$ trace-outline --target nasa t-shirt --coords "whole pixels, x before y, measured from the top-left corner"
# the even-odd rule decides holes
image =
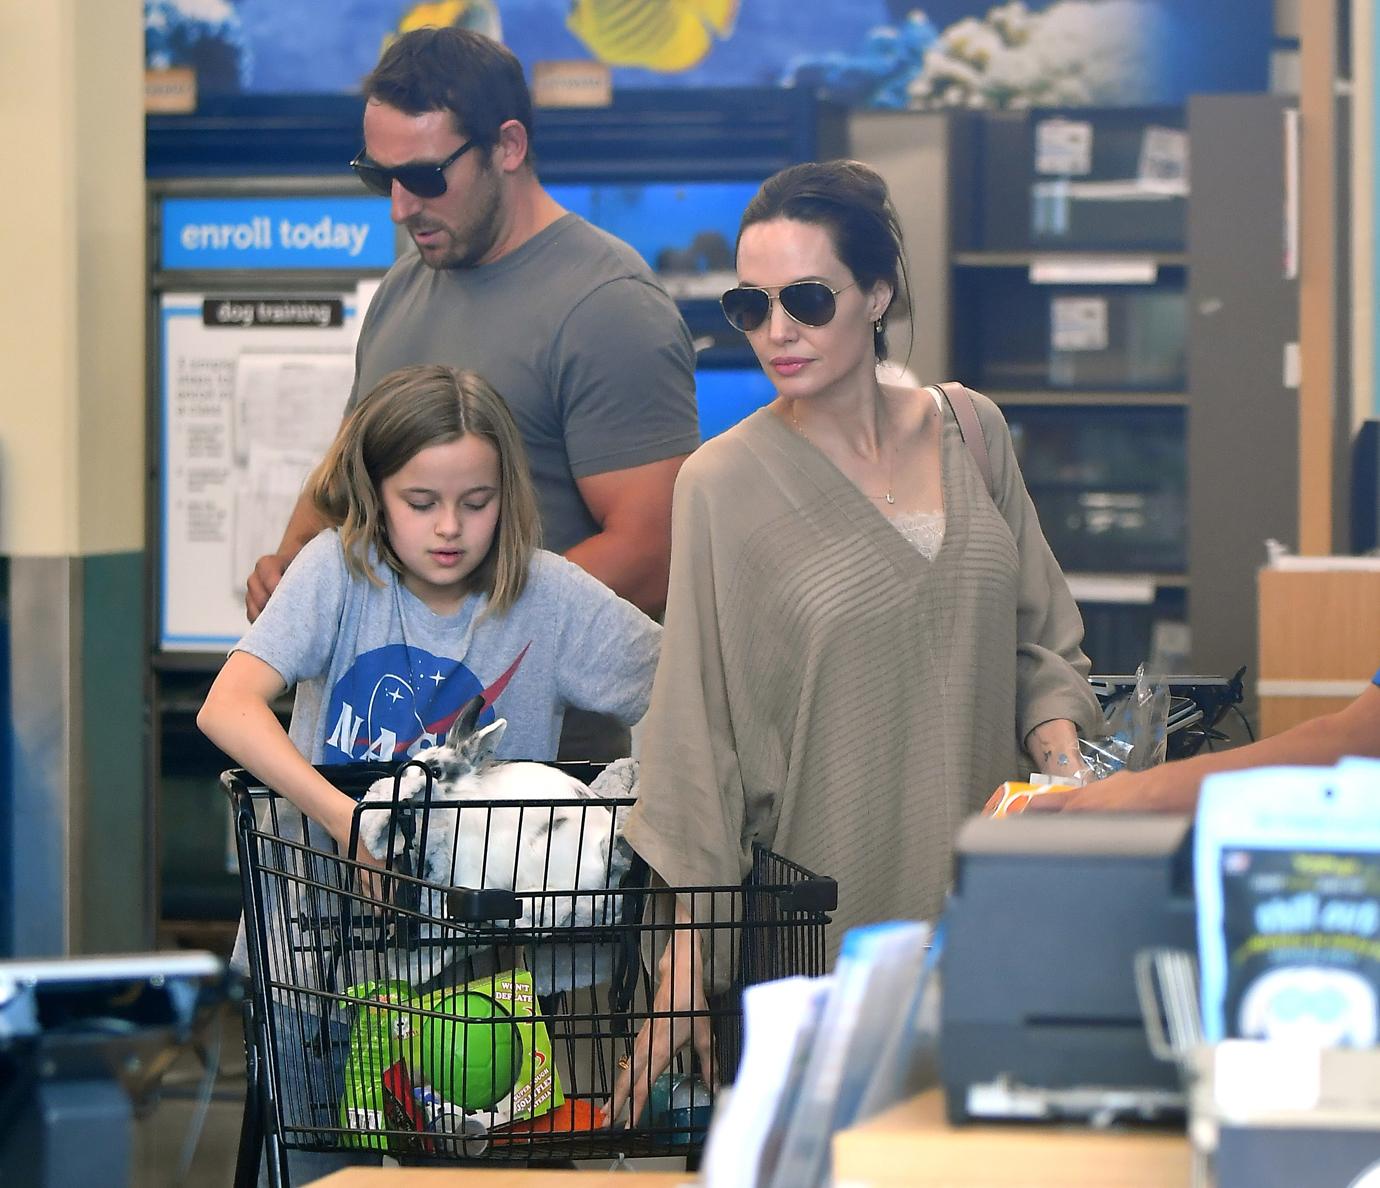
[[[439,616],[402,586],[397,574],[376,559],[374,570],[383,583],[377,586],[348,572],[338,532],[320,534],[295,559],[265,609],[237,646],[272,666],[296,692],[289,734],[301,753],[315,764],[400,760],[443,738],[463,705],[478,693],[486,697],[481,723],[503,716],[509,723],[498,752],[502,758],[554,760],[566,705],[606,713],[630,725],[645,713],[659,648],[660,626],[577,566],[554,554],[536,551],[523,594],[505,614],[480,617],[488,596],[470,596],[455,615]]]

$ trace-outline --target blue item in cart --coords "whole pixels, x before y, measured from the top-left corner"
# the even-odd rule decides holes
[[[647,1126],[666,1126],[670,1107],[670,1097],[674,1075],[668,1071],[663,1073],[653,1081],[641,1119],[641,1124]]]
[[[712,1110],[712,1094],[707,1085],[697,1076],[686,1074],[677,1078],[672,1084],[667,1115],[667,1124],[678,1129],[670,1141],[676,1144],[689,1144],[693,1134],[703,1133],[708,1127]]]
[[[675,1145],[688,1145],[694,1136],[707,1130],[712,1108],[712,1093],[700,1078],[691,1074],[673,1074],[669,1071],[660,1075],[652,1084],[640,1124],[649,1128],[673,1128],[677,1131],[666,1140]]]

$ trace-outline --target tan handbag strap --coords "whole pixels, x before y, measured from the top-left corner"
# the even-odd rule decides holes
[[[936,385],[952,409],[962,438],[982,477],[989,493],[994,497],[992,468],[985,435],[977,415],[971,390],[959,382],[950,381]]]

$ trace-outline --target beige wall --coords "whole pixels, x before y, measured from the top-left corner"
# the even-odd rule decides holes
[[[0,194],[0,360],[0,553],[14,556],[68,556],[138,550],[143,544],[144,334],[143,61],[142,8],[132,0],[44,0],[40,3],[7,5],[2,23],[4,69],[0,71],[0,137],[6,162]]]
[[[849,117],[849,153],[876,168],[887,182],[904,235],[909,282],[915,307],[913,316],[914,340],[903,320],[895,323],[887,336],[894,360],[907,366],[922,383],[951,379],[949,364],[949,257],[948,160],[947,119],[941,114],[923,112],[855,111]]]

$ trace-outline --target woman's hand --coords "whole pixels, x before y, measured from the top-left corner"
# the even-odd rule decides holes
[[[639,1030],[628,1062],[622,1061],[603,1123],[610,1126],[630,1103],[629,1120],[634,1127],[642,1117],[653,1082],[668,1069],[675,1054],[692,1039],[702,1075],[712,1087],[718,1080],[713,1061],[712,1032],[704,986],[700,936],[683,906],[677,901],[675,927],[658,963],[658,983],[651,1014]]]
[[[1076,725],[1067,719],[1055,719],[1043,723],[1031,730],[1025,740],[1025,747],[1037,772],[1067,778],[1070,783],[1081,783],[1087,771],[1080,751]]]

